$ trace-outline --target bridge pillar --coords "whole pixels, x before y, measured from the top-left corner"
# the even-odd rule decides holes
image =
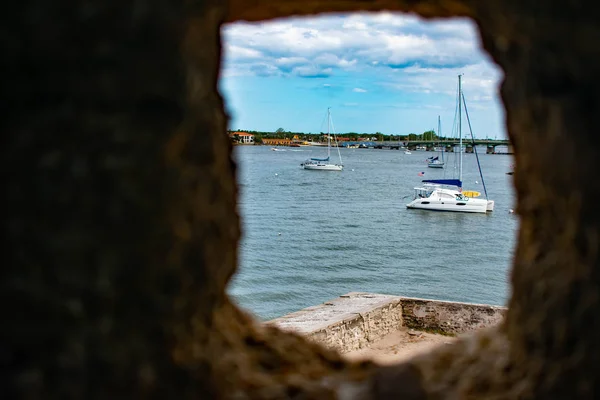
[[[465,153],[474,153],[474,150],[473,145],[467,145],[465,151]]]
[[[496,154],[495,151],[495,146],[493,145],[488,145],[486,150],[486,154]]]

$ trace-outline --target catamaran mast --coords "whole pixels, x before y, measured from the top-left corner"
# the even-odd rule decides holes
[[[327,134],[328,140],[328,149],[327,151],[328,159],[329,161],[330,153],[330,109],[328,106],[328,130]]]
[[[437,132],[438,140],[439,142],[441,139],[441,120],[439,114],[438,116],[438,128]],[[442,163],[444,160],[444,148],[442,144],[441,148],[442,148],[441,153],[442,159]]]
[[[461,82],[461,78],[462,74],[458,74],[458,94],[459,98],[458,119],[459,144],[459,152],[460,156],[459,161],[459,179],[462,183],[463,156],[462,145],[461,119],[461,103],[462,95]]]

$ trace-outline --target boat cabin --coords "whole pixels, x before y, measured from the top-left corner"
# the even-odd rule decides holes
[[[466,201],[470,198],[460,192],[454,189],[448,189],[442,188],[442,186],[438,184],[425,184],[421,187],[414,187],[415,192],[414,199],[423,198],[428,198],[435,193],[440,199],[444,199],[462,201]]]

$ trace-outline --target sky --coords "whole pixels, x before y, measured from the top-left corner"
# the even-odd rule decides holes
[[[425,20],[412,15],[391,13],[357,13],[303,18],[291,18],[259,23],[238,23],[225,25],[222,29],[223,42],[223,59],[219,84],[230,119],[229,129],[272,132],[282,127],[286,131],[314,133],[327,131],[327,108],[331,106],[332,130],[338,133],[347,132],[397,134],[421,133],[431,129],[437,130],[438,114],[441,119],[442,136],[456,136],[456,121],[455,117],[458,74],[463,74],[463,90],[475,138],[507,138],[503,110],[498,91],[503,73],[482,50],[475,25],[467,19]],[[463,119],[463,134],[469,134],[467,120]]]

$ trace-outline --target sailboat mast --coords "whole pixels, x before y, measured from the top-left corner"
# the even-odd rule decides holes
[[[458,74],[458,94],[459,98],[458,119],[459,144],[459,179],[462,183],[463,156],[462,145],[461,116],[461,101],[462,97],[461,78],[462,74]]]
[[[327,134],[328,140],[328,148],[327,152],[328,158],[329,160],[330,154],[330,109],[328,106],[328,130]]]
[[[438,117],[438,130],[437,128],[438,143],[441,139],[441,120],[439,114]],[[442,144],[441,146],[440,146],[442,150],[441,149],[442,163],[444,160],[444,148]]]

